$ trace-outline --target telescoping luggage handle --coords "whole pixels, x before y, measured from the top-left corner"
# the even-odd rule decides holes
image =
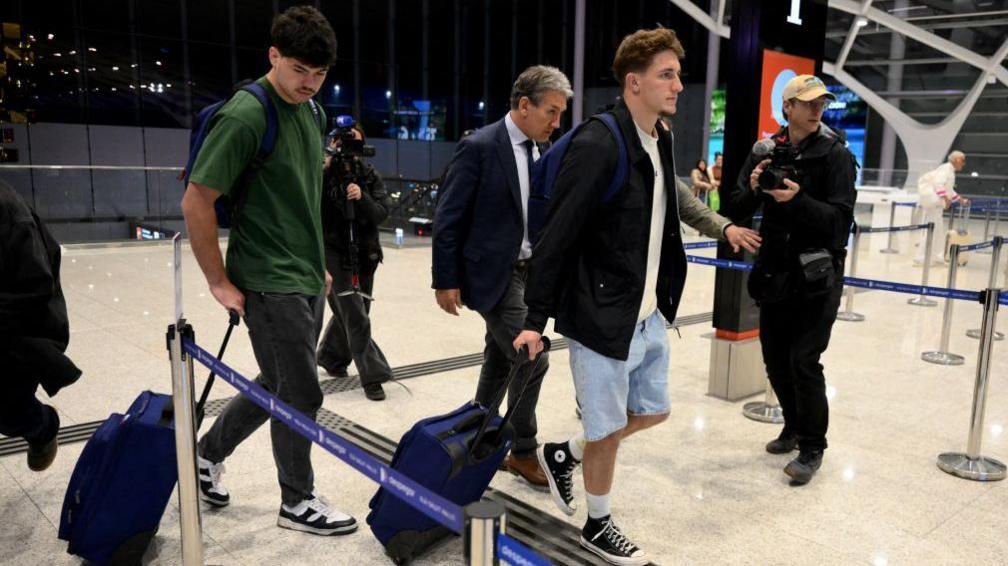
[[[532,377],[538,368],[543,354],[547,353],[551,347],[551,343],[548,337],[542,336],[543,350],[535,357],[534,361],[529,362],[527,346],[523,345],[517,354],[516,360],[509,372],[506,382],[500,389],[489,407],[488,411],[472,441],[469,451],[470,458],[481,442],[489,425],[500,406],[512,382],[523,367],[529,367],[525,383],[518,397],[505,414],[498,430],[503,430],[510,420],[514,411],[524,394]]]
[[[216,375],[212,370],[208,378],[196,407],[196,428],[198,429],[202,422],[205,412],[205,406],[209,394],[212,388]],[[236,310],[229,310],[229,324],[217,355],[217,359],[222,359],[232,333],[233,329],[240,324],[240,318]]]

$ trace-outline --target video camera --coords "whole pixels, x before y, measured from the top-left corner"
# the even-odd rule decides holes
[[[363,140],[355,139],[354,130],[353,126],[357,123],[353,117],[348,115],[341,115],[336,118],[336,127],[329,133],[325,149],[326,153],[332,156],[372,157],[376,155],[374,146],[366,145]],[[333,141],[340,142],[334,147]]]
[[[762,160],[767,158],[771,161],[759,176],[757,182],[761,191],[785,188],[784,180],[789,179],[793,181],[797,178],[799,170],[796,162],[799,154],[798,149],[786,140],[768,139],[759,140],[754,146],[753,153]]]

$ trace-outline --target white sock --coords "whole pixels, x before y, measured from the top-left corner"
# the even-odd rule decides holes
[[[573,457],[578,461],[583,460],[583,454],[586,441],[582,433],[579,435],[571,438],[568,443],[568,447]]]
[[[609,494],[601,495],[593,495],[590,493],[586,492],[588,511],[589,518],[600,519],[610,515],[610,499]]]

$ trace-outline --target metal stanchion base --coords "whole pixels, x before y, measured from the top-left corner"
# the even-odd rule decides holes
[[[865,316],[861,314],[851,311],[845,311],[837,313],[836,318],[838,320],[856,322],[865,321]]]
[[[946,352],[934,351],[921,353],[921,359],[927,362],[942,365],[963,365],[964,361],[964,357],[956,354]]]
[[[981,335],[980,329],[967,330],[966,335],[972,338],[979,339]],[[995,341],[999,341],[1004,340],[1005,335],[999,331],[995,331],[993,338]]]
[[[928,307],[934,306],[938,303],[925,297],[916,297],[907,301],[909,304],[917,306]]]
[[[746,403],[743,408],[743,413],[746,417],[760,422],[776,424],[780,424],[784,422],[782,410],[779,405],[769,405],[762,401]]]
[[[1006,475],[1006,465],[997,460],[984,457],[972,459],[963,453],[943,453],[938,456],[937,465],[941,470],[961,478],[979,481],[995,481],[1004,479]]]
[[[891,248],[880,249],[880,253],[887,254],[898,254],[899,250],[892,248]]]

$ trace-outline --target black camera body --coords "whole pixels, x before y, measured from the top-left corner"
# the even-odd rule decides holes
[[[758,177],[758,187],[762,191],[786,188],[784,184],[784,179],[796,180],[799,173],[799,168],[797,162],[799,153],[797,147],[786,141],[776,143],[768,156],[771,161]]]

